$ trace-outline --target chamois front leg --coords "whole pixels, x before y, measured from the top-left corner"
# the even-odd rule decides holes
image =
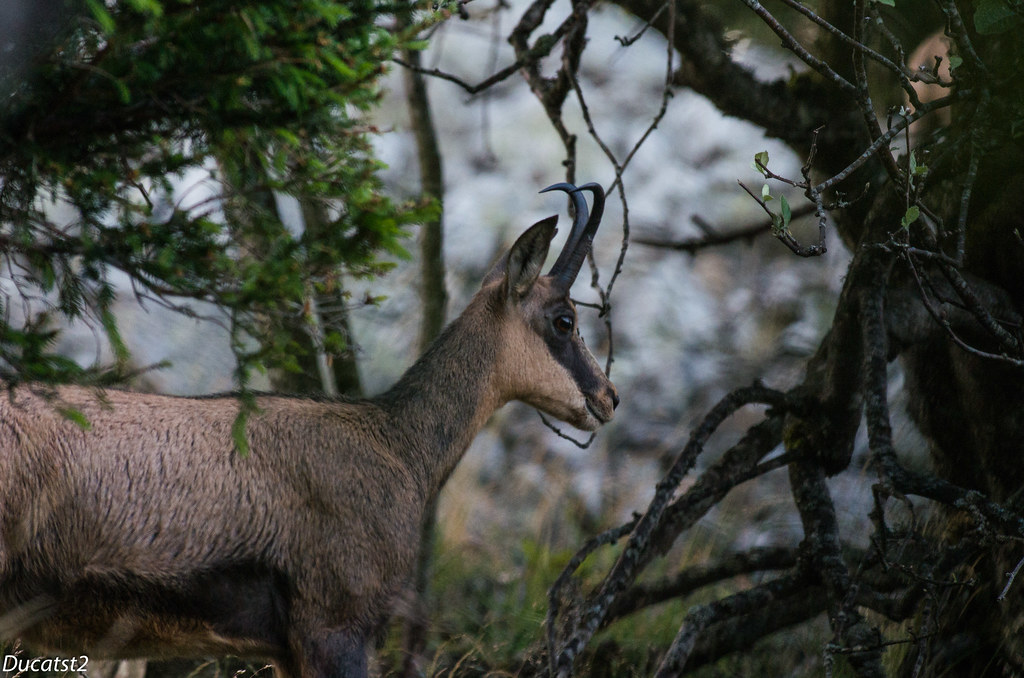
[[[367,678],[368,672],[366,633],[349,629],[332,629],[314,633],[304,638],[297,640],[295,650],[298,668],[293,678]]]

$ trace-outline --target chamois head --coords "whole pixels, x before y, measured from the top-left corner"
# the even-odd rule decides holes
[[[503,343],[499,366],[498,382],[505,399],[519,399],[582,430],[593,430],[610,420],[619,401],[615,388],[585,345],[578,330],[576,308],[570,297],[570,289],[589,251],[603,212],[604,192],[599,185],[591,183],[578,187],[563,182],[544,189],[566,191],[571,198],[575,209],[574,222],[564,247],[547,275],[539,275],[556,229],[557,215],[533,224],[485,277],[483,288],[490,291],[496,307],[501,309]],[[582,190],[594,194],[594,209],[590,214]]]

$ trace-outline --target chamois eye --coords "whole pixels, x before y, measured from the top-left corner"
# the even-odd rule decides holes
[[[565,334],[571,333],[574,327],[574,320],[571,315],[563,314],[554,318],[553,323],[554,328],[560,333]]]

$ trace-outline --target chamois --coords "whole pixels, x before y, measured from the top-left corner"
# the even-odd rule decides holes
[[[518,399],[579,428],[592,431],[612,418],[617,392],[582,341],[569,291],[589,250],[603,211],[604,193],[599,185],[557,184],[546,189],[566,191],[575,206],[575,219],[566,244],[547,276],[539,275],[555,232],[556,215],[529,227],[488,274],[466,309],[388,392],[362,401],[262,395],[246,429],[250,455],[236,452],[231,431],[240,404],[234,395],[184,398],[110,390],[99,400],[90,389],[59,388],[59,399],[80,409],[91,424],[86,431],[57,412],[53,403],[21,386],[0,399],[0,639],[19,638],[38,651],[109,658],[232,655],[271,661],[282,676],[294,678],[361,677],[367,674],[367,647],[407,585],[425,511],[489,416],[506,402]],[[594,193],[592,214],[581,191]]]

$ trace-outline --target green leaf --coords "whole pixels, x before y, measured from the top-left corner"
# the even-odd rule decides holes
[[[131,101],[131,93],[127,84],[122,79],[115,79],[114,83],[118,90],[120,99],[123,104],[129,104]]]
[[[99,24],[104,33],[110,34],[114,32],[116,28],[115,22],[112,16],[107,9],[102,0],[86,0],[86,3],[93,16]]]
[[[247,403],[243,402],[242,406],[239,411],[232,425],[232,438],[239,456],[245,457],[249,455],[250,449],[246,434],[246,427],[252,406]]]
[[[43,290],[47,292],[54,290],[56,282],[56,273],[49,259],[42,259],[37,265],[40,275],[40,284]]]
[[[357,76],[354,70],[340,58],[328,50],[323,50],[320,54],[321,58],[323,59],[343,78],[347,80],[355,80]]]
[[[163,15],[163,6],[159,0],[127,0],[129,5],[138,12],[158,17]]]
[[[67,407],[58,407],[57,410],[63,417],[73,422],[83,430],[87,431],[91,429],[91,424],[85,415],[78,409]]]
[[[559,39],[555,36],[550,34],[545,34],[538,37],[530,51],[533,55],[547,55],[557,43]]]
[[[911,205],[907,210],[901,221],[901,228],[906,229],[918,219],[920,215],[920,208],[916,205]]]
[[[875,0],[876,3],[892,7],[896,6],[895,0]]]
[[[974,15],[975,29],[982,34],[995,34],[1004,32],[1020,24],[1022,18],[1016,14],[1005,0],[980,0]]]
[[[785,196],[781,194],[780,198],[781,212],[784,229],[788,229],[791,221],[792,215],[790,206]]]
[[[918,165],[916,157],[916,152],[912,151],[909,156],[908,162],[910,174],[918,177],[926,175],[928,172],[928,167],[925,165]]]
[[[773,198],[770,193],[769,185],[766,182],[762,187],[761,193],[762,199],[766,202],[772,200]]]
[[[100,318],[102,326],[113,351],[115,358],[119,363],[124,364],[128,362],[130,358],[130,352],[121,335],[117,324],[115,315],[106,307],[100,311]]]
[[[302,144],[299,136],[292,131],[286,128],[279,128],[275,131],[279,138],[283,139],[289,146],[298,147]]]
[[[338,2],[325,2],[323,3],[317,3],[313,5],[312,9],[316,12],[331,25],[335,25],[353,16],[352,11],[342,3]]]
[[[764,176],[767,176],[766,168],[769,161],[769,155],[767,150],[756,153],[752,165],[753,168]]]

